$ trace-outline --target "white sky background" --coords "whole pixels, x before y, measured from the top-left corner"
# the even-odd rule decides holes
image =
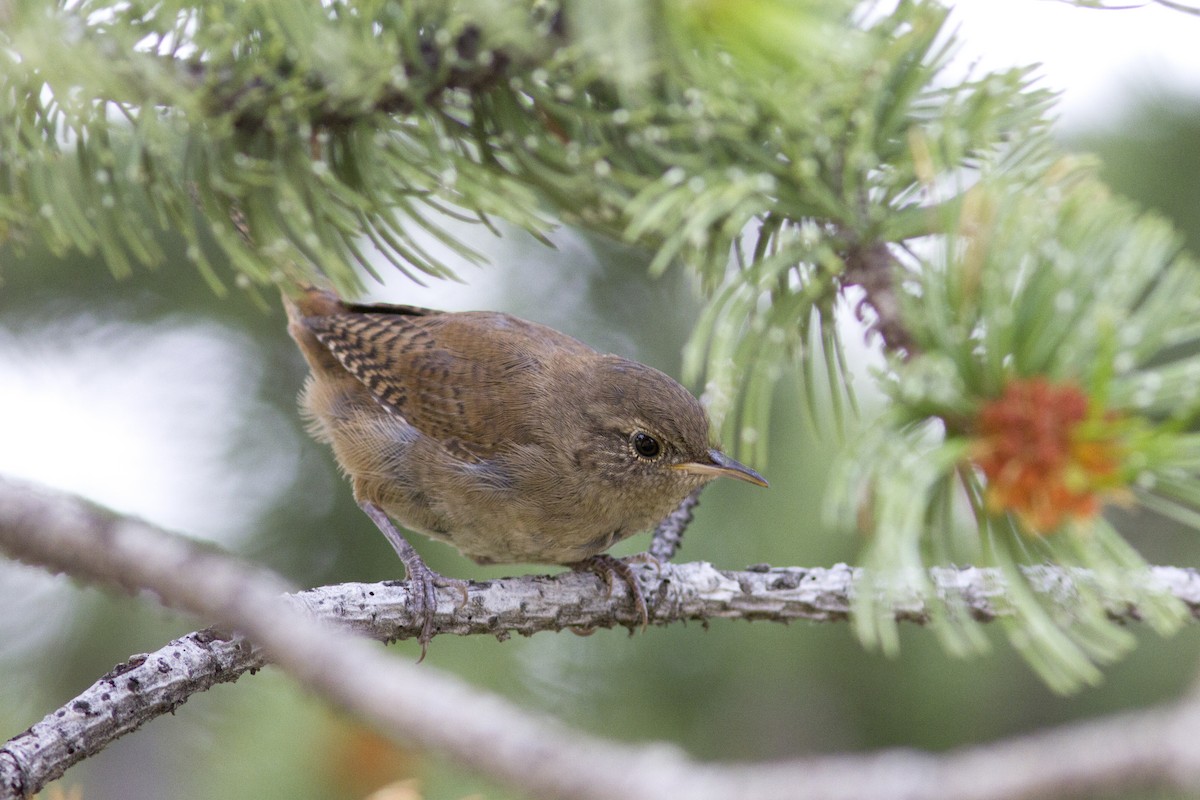
[[[79,323],[18,340],[0,331],[0,473],[56,485],[184,532],[228,541],[237,536],[232,527],[252,521],[255,511],[270,505],[271,493],[285,488],[288,464],[255,471],[255,475],[215,475],[193,471],[197,457],[239,447],[237,426],[225,426],[224,416],[237,406],[237,394],[255,391],[254,347],[202,325],[161,333],[137,344],[109,335],[93,346]],[[1084,10],[1054,0],[963,0],[953,11],[963,41],[958,66],[976,65],[977,72],[1041,61],[1044,87],[1061,90],[1061,125],[1069,131],[1114,121],[1132,91],[1162,82],[1200,96],[1200,18],[1153,6],[1117,11]],[[464,269],[461,274],[473,282],[470,286],[442,283],[425,290],[397,281],[374,296],[395,298],[402,290],[405,302],[448,308],[485,307],[498,271]],[[567,233],[560,244],[569,251],[575,244]]]
[[[957,22],[963,46],[961,61],[978,60],[980,66],[989,70],[1041,62],[1045,87],[1062,91],[1059,107],[1063,129],[1073,130],[1112,123],[1132,96],[1161,83],[1200,96],[1200,16],[1190,15],[1148,3],[1135,8],[1116,10],[1083,9],[1055,0],[963,0],[954,4],[952,20]],[[1107,0],[1134,6],[1145,0]],[[1200,7],[1200,2],[1184,1]]]

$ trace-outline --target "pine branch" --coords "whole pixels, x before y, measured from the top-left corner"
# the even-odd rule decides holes
[[[483,31],[477,25],[468,23],[445,45],[435,44],[433,30],[418,32],[420,39],[416,56],[397,65],[406,77],[406,87],[386,86],[371,103],[363,103],[359,97],[353,104],[334,102],[331,77],[318,74],[306,76],[307,89],[327,99],[308,110],[308,120],[315,129],[338,129],[360,123],[374,115],[405,115],[440,106],[449,91],[483,92],[507,79],[511,68],[529,69],[544,57],[544,53],[532,54],[503,48],[483,49]],[[177,73],[186,76],[185,83],[192,92],[209,86],[207,105],[217,111],[236,111],[232,125],[241,130],[252,131],[264,124],[266,108],[246,100],[256,94],[280,95],[286,92],[287,75],[276,76],[281,86],[273,86],[261,75],[243,84],[215,81],[207,64],[163,56]],[[557,11],[546,27],[545,53],[566,42],[563,12]]]
[[[332,701],[346,706],[397,738],[450,754],[468,766],[528,790],[555,797],[654,797],[685,775],[693,797],[724,796],[744,780],[763,789],[741,797],[772,796],[785,779],[812,788],[813,796],[900,796],[884,778],[911,789],[914,774],[945,769],[964,773],[987,750],[940,762],[921,756],[863,758],[886,774],[845,782],[840,759],[798,765],[724,768],[697,765],[675,753],[595,742],[467,688],[433,670],[396,662],[327,623],[385,641],[417,635],[420,626],[410,615],[405,584],[343,584],[280,597],[281,583],[276,578],[134,519],[122,517],[76,497],[0,479],[0,548],[23,560],[110,585],[151,590],[167,604],[200,614],[246,635],[260,646],[210,630],[189,634],[150,654],[131,657],[74,699],[0,748],[0,786],[14,798],[30,793],[121,736],[185,702],[189,696],[272,662]],[[720,571],[705,563],[647,566],[639,572],[655,623],[721,617],[773,620],[845,621],[858,571],[842,565],[827,569],[757,567],[743,572]],[[442,598],[435,625],[440,633],[509,635],[570,627],[636,626],[635,614],[619,598],[606,598],[594,576],[571,572],[553,577],[537,576],[473,583],[467,604],[457,608],[451,592]],[[993,571],[970,569],[935,571],[933,578],[942,596],[959,598],[972,616],[989,621],[1005,614],[1004,582]],[[1070,770],[1049,762],[1028,796],[1048,796],[1074,781],[1085,787],[1113,779],[1112,764],[1099,761],[1081,776],[1078,762]],[[1155,568],[1150,579],[1185,603],[1194,617],[1200,617],[1200,576],[1194,569]],[[1086,573],[1045,567],[1032,571],[1033,585],[1067,606]],[[1146,750],[1117,777],[1146,777],[1146,758],[1198,758],[1199,754]],[[897,619],[923,623],[935,611],[916,596],[895,609]],[[1012,778],[988,756],[984,765],[998,783],[977,797],[999,797],[1013,789]],[[1145,712],[1137,724],[1155,728],[1174,723],[1182,711]],[[1109,610],[1114,619],[1138,620],[1137,606],[1114,597]],[[939,782],[922,777],[916,797],[953,797]],[[1029,749],[1021,741],[995,746],[1002,760]],[[1123,735],[1125,722],[1115,723],[1092,736]],[[352,670],[356,681],[341,679]]]
[[[878,334],[884,346],[894,352],[902,352],[910,356],[915,355],[917,351],[916,342],[902,319],[900,299],[896,290],[897,277],[895,273],[900,265],[884,241],[854,247],[846,254],[846,267],[842,277],[843,285],[860,287],[865,294],[855,309],[857,317],[868,324],[868,329]],[[872,313],[873,319],[868,319],[867,309]]]

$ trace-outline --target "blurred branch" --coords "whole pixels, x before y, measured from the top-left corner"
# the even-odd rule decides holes
[[[903,322],[899,298],[896,291],[897,276],[893,273],[900,269],[899,263],[892,254],[886,242],[857,245],[850,249],[845,258],[846,265],[842,278],[844,285],[858,285],[864,292],[864,297],[856,306],[855,313],[859,320],[867,323],[869,329],[879,335],[885,348],[894,352],[901,351],[909,356],[916,355],[915,341]],[[867,309],[874,312],[873,319],[868,320]]]
[[[24,797],[125,733],[185,702],[189,695],[273,662],[304,685],[404,742],[445,754],[478,771],[540,796],[570,798],[652,798],[675,794],[698,798],[779,796],[956,798],[1049,797],[1119,784],[1200,788],[1200,700],[939,756],[897,752],[763,765],[723,766],[697,764],[667,744],[636,747],[595,740],[472,688],[431,668],[404,664],[329,622],[387,641],[417,634],[404,584],[345,584],[282,596],[283,586],[274,576],[131,518],[123,517],[77,497],[0,479],[0,548],[17,558],[90,580],[154,592],[165,604],[207,617],[253,640],[204,631],[187,635],[152,654],[134,656],[63,707],[0,747],[0,797]],[[705,562],[639,569],[655,622],[713,618],[846,620],[856,571],[844,566],[822,569],[756,567],[744,572],[719,571]],[[469,602],[459,609],[448,592],[436,618],[439,632],[495,634],[636,623],[633,610],[597,591],[597,577],[570,573],[472,583]],[[960,598],[972,615],[985,620],[1004,615],[1004,584],[991,570],[936,570],[939,594]],[[1193,570],[1155,567],[1151,579],[1187,604],[1193,616],[1200,615],[1200,576]],[[1086,574],[1042,567],[1031,574],[1036,586],[1057,598],[1067,598]],[[895,610],[897,618],[922,622],[933,612],[917,597]],[[1138,609],[1115,598],[1109,612],[1116,618],[1137,620]]]
[[[1200,7],[1189,3],[1177,2],[1173,0],[1144,0],[1132,3],[1110,2],[1103,0],[1063,0],[1069,4],[1091,9],[1110,10],[1126,10],[1142,8],[1148,5],[1159,5],[1169,9],[1191,15],[1200,16]]]
[[[307,75],[310,88],[325,91],[327,101],[309,110],[311,125],[320,128],[345,128],[365,118],[381,114],[403,115],[439,105],[446,94],[454,90],[482,91],[507,79],[510,67],[515,63],[526,69],[539,62],[555,47],[566,43],[565,28],[561,12],[556,12],[548,27],[544,52],[535,54],[499,49],[483,49],[484,35],[478,25],[468,23],[444,45],[434,44],[435,31],[417,31],[419,51],[413,59],[401,63],[400,68],[406,76],[404,89],[389,85],[371,102],[350,104],[334,101],[337,93],[331,86],[335,81],[323,75]],[[281,93],[281,86],[271,86],[261,74],[243,85],[225,83],[213,77],[205,63],[163,56],[183,74],[190,89],[210,87],[209,104],[222,111],[236,110],[233,125],[239,129],[256,130],[265,123],[266,109],[246,99],[257,95]],[[276,76],[279,84],[286,83],[285,75]]]
[[[1154,0],[1155,3],[1169,9],[1193,15],[1200,16],[1200,8],[1194,5],[1177,2],[1173,2],[1173,0]]]

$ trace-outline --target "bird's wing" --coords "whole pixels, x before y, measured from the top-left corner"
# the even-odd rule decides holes
[[[442,313],[402,306],[363,307],[361,311],[304,318],[304,324],[348,372],[362,382],[380,404],[466,460],[486,459],[499,446],[531,442],[529,415],[522,412],[534,393],[547,391],[552,379],[546,368],[556,355],[596,355],[590,347],[557,331],[504,314],[488,312]]]

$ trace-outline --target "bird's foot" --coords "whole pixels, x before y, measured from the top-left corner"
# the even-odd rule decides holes
[[[643,633],[647,627],[649,617],[647,604],[639,582],[632,568],[626,561],[607,554],[598,554],[569,565],[573,570],[593,572],[605,582],[609,597],[612,593],[614,576],[619,577],[629,588]]]
[[[359,505],[392,545],[405,567],[410,589],[410,600],[413,616],[423,623],[417,639],[421,646],[421,654],[417,663],[424,660],[433,632],[433,618],[437,608],[437,588],[453,588],[461,594],[460,608],[468,602],[468,582],[443,576],[427,566],[419,554],[403,536],[380,507],[370,502],[363,502]]]
[[[654,567],[656,571],[656,577],[661,578],[662,574],[663,562],[653,553],[648,551],[644,551],[630,556],[625,560],[627,564],[648,564]]]
[[[415,560],[405,560],[406,575],[410,588],[410,598],[413,616],[423,622],[418,638],[421,648],[421,654],[416,663],[423,661],[426,655],[429,643],[433,635],[433,619],[438,607],[437,588],[445,588],[457,590],[462,595],[457,607],[461,608],[468,600],[468,582],[443,576],[433,570],[412,550]]]

